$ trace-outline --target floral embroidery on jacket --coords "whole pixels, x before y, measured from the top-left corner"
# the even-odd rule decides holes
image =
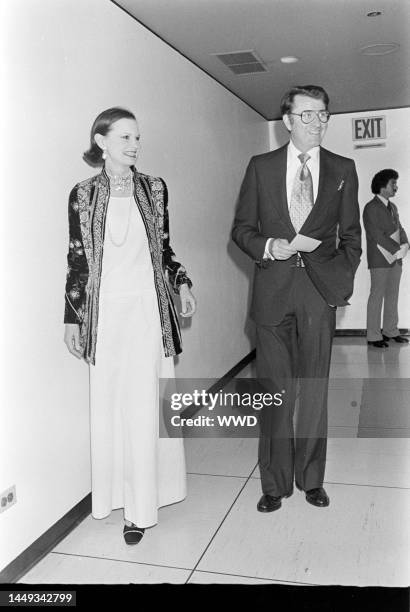
[[[69,202],[69,250],[67,258],[68,264],[64,323],[76,323],[80,325],[80,338],[84,353],[84,359],[89,363],[94,364],[97,339],[99,298],[106,215],[109,198],[109,180],[104,169],[100,174],[77,184],[70,193]],[[174,254],[169,243],[169,224],[167,202],[167,187],[162,179],[140,174],[134,168],[134,197],[146,229],[152,264],[162,330],[164,352],[166,356],[178,354],[182,351],[180,330],[178,320],[167,282],[171,285],[175,293],[179,293],[179,287],[184,283],[192,286],[184,267],[174,259]]]

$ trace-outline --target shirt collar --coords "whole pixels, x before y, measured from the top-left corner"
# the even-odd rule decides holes
[[[377,194],[377,197],[387,206],[389,202],[389,200],[379,194]]]
[[[297,158],[301,153],[301,151],[296,148],[292,140],[289,141],[288,150],[288,154],[290,154],[294,159],[298,159],[298,161],[301,161]],[[313,162],[318,160],[320,147],[316,146],[306,152],[310,155],[310,157]]]

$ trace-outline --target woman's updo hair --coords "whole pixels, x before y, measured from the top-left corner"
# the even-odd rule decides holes
[[[124,118],[129,119],[136,120],[135,115],[126,109],[119,107],[112,107],[100,113],[95,120],[92,126],[90,136],[90,146],[88,150],[84,152],[83,157],[84,161],[93,167],[103,165],[102,151],[95,141],[95,135],[100,134],[104,136],[110,131],[112,125],[117,121]]]

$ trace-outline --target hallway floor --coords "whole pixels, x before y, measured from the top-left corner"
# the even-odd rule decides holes
[[[333,347],[329,391],[329,435],[325,487],[332,501],[328,508],[316,508],[307,503],[302,492],[295,490],[293,496],[284,500],[280,510],[267,514],[256,512],[256,504],[261,494],[257,465],[257,439],[187,438],[188,497],[182,503],[160,509],[158,526],[147,530],[141,543],[134,547],[126,546],[122,536],[122,510],[115,511],[105,520],[94,520],[89,516],[35,567],[21,579],[19,583],[52,584],[186,583],[289,584],[307,585],[408,586],[410,582],[410,527],[410,424],[409,407],[410,379],[410,345],[399,345],[391,341],[389,349],[368,348],[364,338],[336,338]],[[254,367],[252,363],[238,376],[252,377]]]

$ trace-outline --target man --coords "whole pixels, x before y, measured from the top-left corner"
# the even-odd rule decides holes
[[[371,189],[375,197],[364,207],[363,218],[367,242],[367,257],[371,278],[371,286],[367,309],[367,340],[368,344],[378,348],[388,347],[389,340],[393,340],[399,343],[408,343],[408,339],[401,336],[398,327],[398,300],[400,280],[402,271],[402,258],[406,256],[409,248],[407,236],[400,222],[397,207],[390,200],[397,192],[398,173],[392,169],[383,169],[372,178]],[[381,332],[381,312],[384,301],[383,318],[383,327]]]
[[[282,392],[283,407],[262,409],[258,457],[263,495],[256,508],[263,513],[280,509],[282,498],[292,494],[294,480],[297,487],[305,492],[307,501],[318,507],[329,506],[329,499],[323,487],[327,437],[327,392],[332,340],[334,335],[336,306],[346,306],[353,290],[353,280],[361,255],[361,235],[358,199],[358,182],[354,161],[319,147],[327,128],[329,98],[324,89],[317,86],[296,86],[286,93],[281,102],[282,118],[290,134],[289,145],[251,159],[242,185],[232,233],[233,241],[256,262],[251,311],[250,315],[256,323],[257,376],[274,390]],[[313,252],[297,252],[290,243],[297,233],[322,241]],[[295,378],[300,378],[299,415],[294,434],[293,417],[296,394]]]

